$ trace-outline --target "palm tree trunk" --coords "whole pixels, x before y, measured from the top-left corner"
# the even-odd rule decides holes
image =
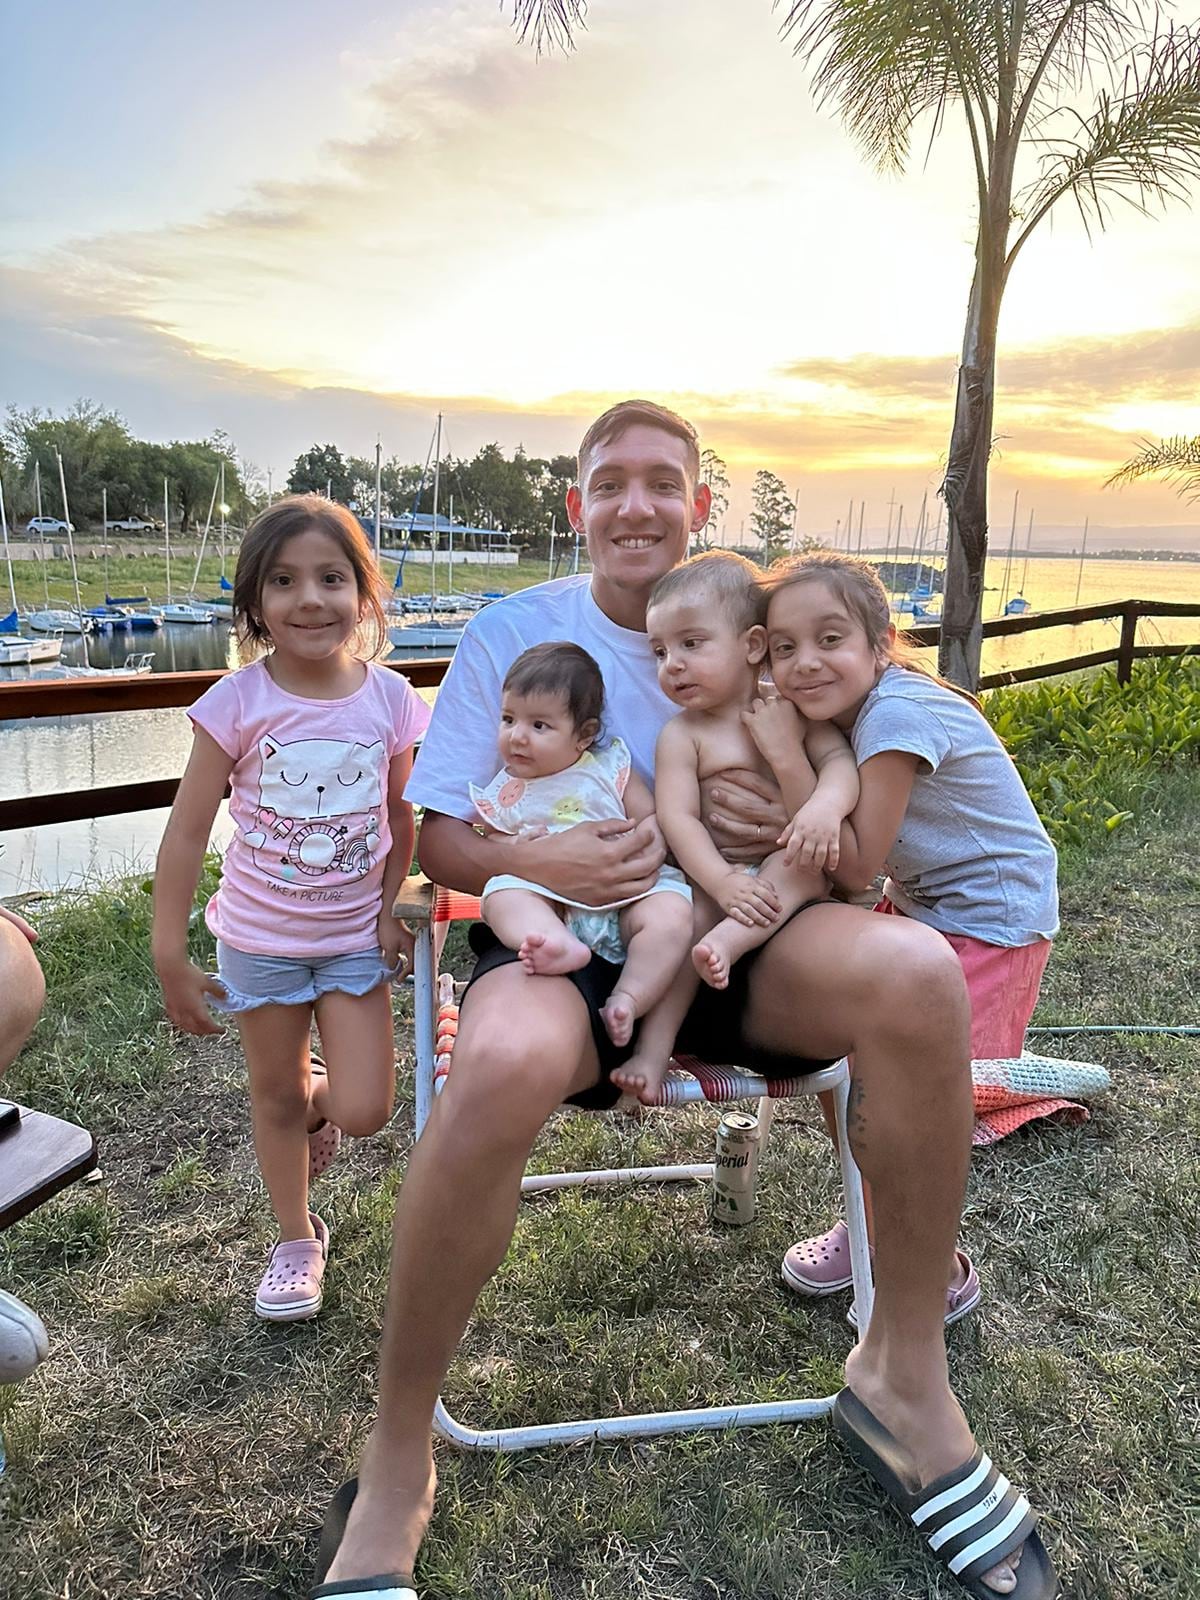
[[[939,650],[939,671],[949,680],[974,693],[980,676],[982,641],[982,607],[988,539],[987,487],[993,423],[997,328],[1003,287],[1010,182],[998,184],[1002,194],[991,198],[992,227],[987,230],[981,225],[958,378],[953,424],[943,489],[949,524],[947,563]]]

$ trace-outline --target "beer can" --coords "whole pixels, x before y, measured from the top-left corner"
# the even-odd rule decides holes
[[[755,1219],[755,1191],[760,1135],[757,1115],[728,1110],[720,1119],[716,1136],[715,1166],[711,1203],[711,1216],[714,1221],[735,1226],[747,1225]]]

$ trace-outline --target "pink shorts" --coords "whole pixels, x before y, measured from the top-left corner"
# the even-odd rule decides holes
[[[971,1052],[973,1059],[1012,1058],[1021,1055],[1027,1028],[1039,995],[1041,981],[1053,942],[1044,938],[1025,946],[1001,947],[963,935],[943,934],[960,958],[972,1007]],[[906,915],[886,898],[873,908],[883,914]]]

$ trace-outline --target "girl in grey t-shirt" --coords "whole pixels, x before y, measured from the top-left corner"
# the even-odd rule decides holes
[[[887,595],[873,566],[848,556],[822,552],[784,562],[769,576],[767,621],[771,671],[779,693],[809,722],[832,721],[849,736],[859,767],[861,791],[857,808],[843,824],[836,884],[861,891],[884,869],[888,874],[879,911],[920,919],[942,933],[959,955],[971,1000],[973,1057],[1009,1057],[1019,1055],[1058,922],[1056,854],[1013,763],[973,699],[913,665],[897,644]],[[834,1231],[789,1250],[784,1279],[800,1292],[823,1294],[850,1282]],[[973,1304],[979,1299],[977,1279],[961,1251],[948,1299],[948,1318],[964,1311],[959,1289],[974,1278]]]

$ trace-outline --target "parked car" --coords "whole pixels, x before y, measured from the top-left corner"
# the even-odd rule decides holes
[[[27,532],[32,535],[42,536],[60,534],[64,534],[75,531],[74,526],[61,519],[47,516],[31,518],[27,526]]]
[[[126,517],[110,519],[107,524],[108,530],[133,533],[152,532],[159,531],[162,523],[136,515],[131,515]]]

